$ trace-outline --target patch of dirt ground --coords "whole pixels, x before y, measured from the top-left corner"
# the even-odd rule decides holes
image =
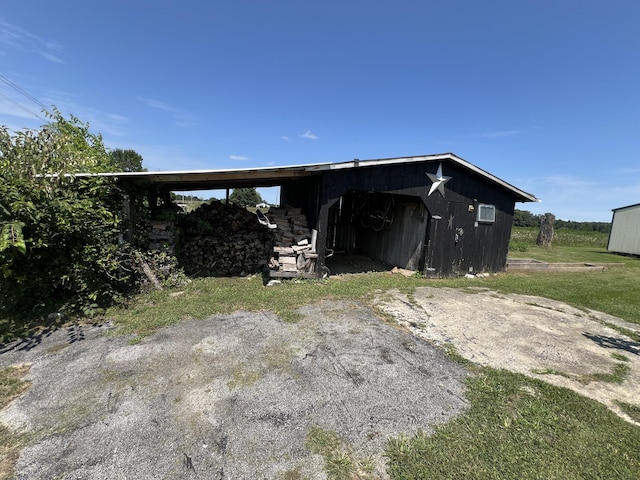
[[[74,327],[0,348],[0,366],[30,363],[31,388],[0,413],[0,421],[26,433],[32,439],[18,459],[17,479],[261,479],[326,479],[324,459],[310,450],[307,443],[310,432],[321,429],[341,437],[340,448],[372,469],[366,478],[386,478],[383,450],[389,437],[431,430],[435,424],[449,421],[467,407],[464,391],[465,369],[449,360],[441,350],[401,329],[380,320],[368,306],[354,302],[323,302],[300,309],[305,318],[295,324],[282,323],[273,313],[247,312],[188,321],[162,330],[133,346],[128,337],[109,335],[109,327]]]
[[[410,296],[399,292],[388,292],[376,299],[378,306],[416,336],[443,346],[453,345],[461,356],[477,364],[514,371],[538,378],[558,386],[569,388],[583,395],[601,402],[628,421],[635,423],[621,411],[615,401],[637,404],[640,397],[640,344],[605,324],[613,324],[640,334],[640,327],[600,312],[579,310],[561,302],[538,297],[513,294],[501,294],[481,288],[464,291],[458,289],[423,287]],[[594,379],[613,372],[617,363],[629,366],[629,373],[620,384]]]

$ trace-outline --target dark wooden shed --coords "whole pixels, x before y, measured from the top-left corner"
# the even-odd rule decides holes
[[[496,272],[505,270],[515,202],[537,202],[536,196],[523,191],[451,153],[443,154],[285,167],[191,172],[144,172],[106,174],[115,176],[124,184],[135,184],[152,189],[184,190],[281,186],[281,204],[301,208],[306,215],[309,227],[317,231],[318,265],[324,265],[327,249],[347,253],[359,253],[401,268],[420,271],[429,276],[451,276],[483,272]]]
[[[318,231],[318,250],[322,264],[325,248],[347,252],[357,252],[402,268],[421,271],[428,275],[448,276],[482,272],[495,272],[505,270],[515,202],[534,202],[536,198],[453,154],[434,155],[355,161],[306,167],[316,175],[282,184],[281,198],[284,203],[302,207],[308,213],[310,222]],[[384,223],[385,215],[393,221]]]

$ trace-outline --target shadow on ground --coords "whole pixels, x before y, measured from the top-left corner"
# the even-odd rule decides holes
[[[359,273],[374,272],[388,272],[394,267],[382,261],[375,260],[363,255],[337,253],[325,260],[326,266],[329,268],[332,275]]]
[[[593,341],[601,347],[605,348],[622,350],[636,355],[640,355],[640,343],[635,341],[618,337],[603,335],[595,335],[588,332],[584,332],[583,335]]]

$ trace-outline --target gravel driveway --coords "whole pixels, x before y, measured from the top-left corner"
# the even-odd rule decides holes
[[[375,477],[385,478],[383,453],[388,437],[430,430],[436,424],[450,420],[468,405],[464,397],[465,371],[424,340],[378,319],[369,307],[355,302],[323,302],[303,308],[304,319],[295,324],[286,324],[270,313],[240,313],[184,322],[162,330],[138,344],[130,344],[130,338],[110,334],[109,327],[73,327],[24,343],[6,346],[0,356],[0,366],[30,362],[32,387],[0,414],[0,420],[14,428],[28,431],[33,439],[19,457],[17,479],[170,479],[185,478],[228,479],[326,478],[323,458],[310,452],[306,444],[311,429],[336,432],[357,457],[371,456]]]

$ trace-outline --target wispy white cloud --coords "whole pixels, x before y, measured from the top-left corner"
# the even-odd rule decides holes
[[[75,93],[58,89],[47,91],[42,94],[42,102],[46,105],[54,106],[59,110],[63,116],[67,117],[72,114],[83,122],[88,123],[92,132],[101,134],[104,136],[123,137],[128,134],[127,124],[131,121],[128,117],[119,113],[105,111],[85,105],[80,98],[79,100]]]
[[[52,51],[60,50],[64,49],[63,48],[62,44],[56,41],[52,41],[54,42],[46,42],[45,44],[46,48]]]
[[[20,96],[15,92],[1,86],[0,87],[0,115],[4,115],[26,119],[35,120],[44,120],[44,115],[40,112],[41,108],[30,103],[25,98]]]
[[[106,118],[110,118],[108,119],[119,122],[128,122],[129,120],[128,118],[122,115],[116,114],[108,114],[107,113]]]
[[[185,113],[178,108],[159,100],[145,97],[137,97],[136,99],[149,107],[170,113],[174,115],[174,122],[175,126],[183,128],[189,128],[197,125],[197,119],[190,115]]]
[[[138,144],[134,143],[125,145],[121,143],[120,145],[108,145],[113,148],[123,148],[132,149],[139,153],[143,158],[143,166],[150,171],[159,171],[198,170],[211,169],[212,165],[197,158],[185,151],[181,145],[159,144]]]
[[[640,196],[640,182],[618,175],[611,176],[602,172],[596,179],[574,175],[553,175],[524,178],[517,181],[518,186],[542,199],[542,203],[526,203],[515,207],[535,213],[541,213],[552,212],[558,219],[580,221],[611,221],[611,209],[635,203]]]
[[[43,112],[42,105],[38,104],[4,82],[0,82],[0,125],[4,125],[14,132],[32,129],[37,129],[47,122],[47,118]],[[26,91],[31,91],[31,85],[26,85]],[[11,83],[15,79],[12,74]]]
[[[39,129],[50,120],[43,112],[43,105],[47,106],[46,110],[51,110],[54,105],[65,118],[72,114],[82,122],[89,123],[90,129],[93,133],[99,133],[105,136],[122,137],[128,134],[127,124],[129,123],[129,118],[119,113],[107,112],[96,108],[88,107],[80,102],[74,93],[61,90],[44,89],[37,84],[24,78],[17,78],[16,83],[29,95],[24,95],[4,82],[0,82],[0,124],[6,125],[14,131],[28,129]]]
[[[516,130],[505,130],[503,131],[486,132],[479,135],[482,137],[485,138],[498,138],[511,136],[520,134],[523,132]]]
[[[65,63],[62,59],[57,56],[45,51],[40,51],[42,52],[38,52],[41,56],[53,62],[63,64]]]
[[[293,140],[289,137],[285,135],[284,135],[279,138],[282,140],[287,141],[291,141]]]
[[[91,129],[104,135],[110,135],[120,137],[128,136],[128,129],[124,127],[130,121],[127,117],[120,115],[107,113],[94,109],[87,109],[85,112],[86,118],[91,127]]]
[[[138,97],[137,99],[149,107],[165,111],[174,113],[178,113],[177,109],[169,105],[164,102],[158,100],[142,97]]]
[[[552,175],[543,177],[543,181],[548,185],[560,187],[565,188],[588,188],[597,186],[599,182],[578,177],[567,176],[563,175]]]
[[[309,130],[307,130],[304,134],[300,134],[299,137],[302,138],[314,140],[318,139],[318,136],[314,134]]]
[[[60,57],[59,53],[63,51],[63,46],[58,42],[45,40],[36,35],[25,30],[0,18],[0,53],[7,55],[5,49],[22,54],[26,52],[38,55],[50,61],[57,63],[64,64],[64,60]]]
[[[249,157],[236,155],[230,155],[229,158],[231,160],[240,161],[244,161],[249,160]]]

